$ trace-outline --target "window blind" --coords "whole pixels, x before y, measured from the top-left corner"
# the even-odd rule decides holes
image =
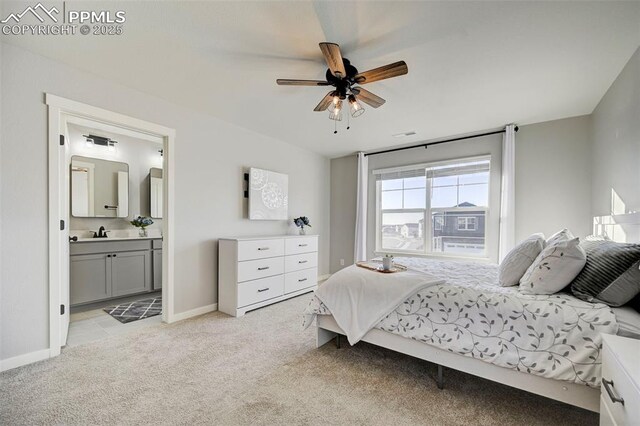
[[[375,174],[377,180],[391,180],[407,178],[424,177],[426,174],[426,169],[424,167],[416,169],[412,169],[388,172]]]
[[[377,180],[387,180],[427,176],[428,178],[439,177],[486,172],[490,171],[490,156],[481,156],[429,163],[425,163],[374,170],[372,172],[375,176]]]
[[[458,176],[486,172],[490,172],[490,160],[486,160],[466,162],[457,162],[453,164],[444,165],[432,167],[426,169],[426,176],[429,178],[435,178],[453,176]]]

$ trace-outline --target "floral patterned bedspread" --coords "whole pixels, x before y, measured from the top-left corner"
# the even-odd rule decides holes
[[[411,258],[396,258],[396,262],[447,280],[445,284],[427,288],[408,298],[374,328],[417,340],[456,353],[507,368],[545,377],[598,387],[601,379],[601,333],[616,334],[618,327],[614,314],[607,305],[585,302],[565,293],[550,295],[526,295],[519,293],[517,287],[500,287],[497,283],[497,266],[483,263],[442,261]],[[305,311],[304,327],[311,325],[316,315],[331,315],[328,310],[315,296]]]

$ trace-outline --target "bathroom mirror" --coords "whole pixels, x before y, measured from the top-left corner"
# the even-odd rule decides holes
[[[150,187],[150,216],[153,218],[162,218],[163,210],[163,170],[159,168],[151,168],[149,173]]]
[[[71,161],[71,206],[72,216],[79,217],[124,218],[128,216],[129,194],[129,167],[127,163],[118,162],[79,156],[72,156]]]

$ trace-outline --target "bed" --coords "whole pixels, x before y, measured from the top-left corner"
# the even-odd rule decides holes
[[[620,325],[615,312],[607,305],[585,302],[565,293],[550,295],[524,295],[519,293],[517,287],[497,287],[497,266],[485,263],[440,261],[415,258],[396,258],[397,262],[407,266],[412,270],[444,278],[447,282],[423,289],[407,298],[363,336],[360,340],[439,364],[440,386],[442,378],[442,366],[455,369],[594,411],[599,411],[599,404],[601,333],[616,334],[623,324],[622,335],[640,337],[640,314],[627,308],[620,308]],[[314,296],[305,312],[304,326],[308,327],[315,321],[317,328],[317,347],[321,346],[334,338],[345,334],[326,307],[318,298]]]

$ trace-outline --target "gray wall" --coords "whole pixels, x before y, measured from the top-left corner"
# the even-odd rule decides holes
[[[639,48],[609,89],[592,114],[593,153],[592,170],[592,216],[604,216],[612,214],[611,202],[613,190],[625,206],[623,214],[640,210],[640,52]]]
[[[591,167],[590,116],[582,116],[537,124],[522,126],[516,136],[516,239],[520,240],[535,232],[543,232],[548,235],[564,227],[568,227],[577,235],[584,236],[591,233]],[[501,135],[482,138],[431,147],[427,150],[411,150],[369,157],[369,170],[385,167],[491,153],[494,167],[500,167],[501,157]],[[331,218],[354,217],[357,165],[355,156],[331,159],[331,180],[343,180],[345,184],[336,195],[332,193]],[[340,257],[332,253],[352,254],[344,260],[353,259],[354,231],[355,221],[348,220],[336,225],[336,221],[332,219],[332,236],[335,227],[339,226],[340,244],[333,237],[331,241],[331,272],[341,269],[338,261]],[[368,245],[369,256],[374,256],[375,236],[375,187],[370,174],[369,202]]]
[[[534,232],[542,232],[549,235],[566,226],[577,236],[585,236],[591,234],[591,225],[592,221],[590,212],[591,194],[591,145],[589,132],[590,116],[578,117],[522,126],[516,136],[516,241],[522,240]]]
[[[330,269],[332,273],[342,268],[341,259],[346,266],[354,264],[354,246],[356,213],[357,171],[357,157],[353,155],[331,160],[331,213],[330,220],[331,224],[330,237],[331,244],[330,257]]]
[[[241,236],[285,234],[289,227],[285,221],[260,222],[243,219],[243,172],[247,167],[254,166],[289,174],[289,216],[307,215],[311,218],[313,232],[320,235],[319,273],[329,272],[329,159],[316,154],[230,124],[215,118],[105,80],[4,43],[2,47],[1,87],[2,153],[0,179],[11,184],[2,186],[0,198],[2,243],[0,250],[3,266],[0,275],[0,360],[48,348],[48,343],[47,158],[47,109],[44,103],[44,92],[50,93],[121,113],[176,129],[175,164],[175,312],[179,313],[217,302],[217,239],[224,236]],[[214,96],[204,92],[202,96]]]

